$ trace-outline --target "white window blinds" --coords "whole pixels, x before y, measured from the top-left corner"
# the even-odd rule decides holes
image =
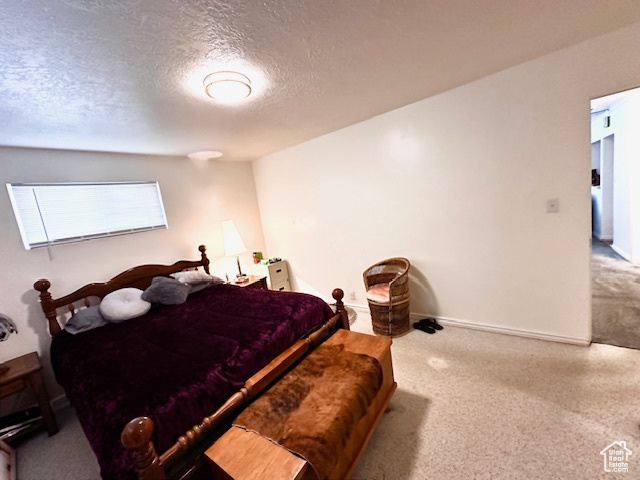
[[[63,243],[77,242],[95,238],[118,235],[168,227],[158,182],[128,182],[126,183],[77,183],[55,184],[6,184],[25,248],[27,249]]]

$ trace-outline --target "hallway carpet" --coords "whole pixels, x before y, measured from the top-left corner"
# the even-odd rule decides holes
[[[640,265],[635,265],[625,260],[607,245],[594,238],[592,252],[592,328],[593,342],[640,349]]]

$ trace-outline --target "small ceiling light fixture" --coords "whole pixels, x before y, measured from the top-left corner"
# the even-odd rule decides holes
[[[224,155],[219,151],[197,151],[187,155],[188,158],[196,160],[206,160],[218,158]]]
[[[227,102],[231,102],[241,100],[249,96],[252,91],[251,86],[251,82],[248,77],[240,73],[229,71],[221,71],[207,75],[203,81],[207,95],[216,100]]]

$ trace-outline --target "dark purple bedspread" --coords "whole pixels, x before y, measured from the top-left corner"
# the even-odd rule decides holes
[[[229,397],[241,388],[245,381],[301,337],[323,324],[333,314],[328,305],[319,298],[299,293],[277,292],[217,284],[194,294],[182,305],[156,307],[144,316],[118,324],[111,324],[73,336],[64,330],[53,339],[51,350],[52,361],[58,382],[64,387],[100,464],[102,477],[106,479],[135,479],[128,454],[120,444],[120,434],[127,422],[138,416],[149,416],[155,423],[153,440],[158,452],[162,452],[174,443],[180,435],[212,413]]]

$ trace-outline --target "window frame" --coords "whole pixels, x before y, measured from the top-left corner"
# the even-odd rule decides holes
[[[99,238],[104,238],[169,228],[159,183],[155,181],[127,181],[125,182],[31,182],[27,183],[13,182],[5,183],[23,244],[26,250],[82,242]],[[64,215],[79,219],[74,222],[69,222],[56,217],[51,196],[57,195],[53,189],[45,193],[50,187],[60,190],[71,187],[83,187],[72,194],[82,196],[87,203],[66,200]],[[93,227],[99,229],[88,233],[74,235],[72,231],[81,229],[84,215],[85,227],[89,223],[87,210],[91,209],[103,220],[97,228],[95,220]],[[55,238],[51,239],[47,229],[64,232],[68,225],[68,237],[51,233]],[[126,215],[126,209],[133,207],[139,210],[133,219]],[[114,194],[119,194],[126,198],[121,202],[113,202]],[[26,196],[28,192],[24,189],[31,189],[34,196],[33,203]],[[38,201],[49,195],[42,207]],[[129,187],[141,187],[137,192]],[[147,213],[150,220],[146,223],[141,219],[147,220]],[[117,187],[124,187],[121,191],[117,192]],[[156,189],[148,189],[152,184]],[[77,204],[78,210],[72,210]],[[126,196],[133,196],[134,201]],[[62,198],[63,194],[57,193]]]

